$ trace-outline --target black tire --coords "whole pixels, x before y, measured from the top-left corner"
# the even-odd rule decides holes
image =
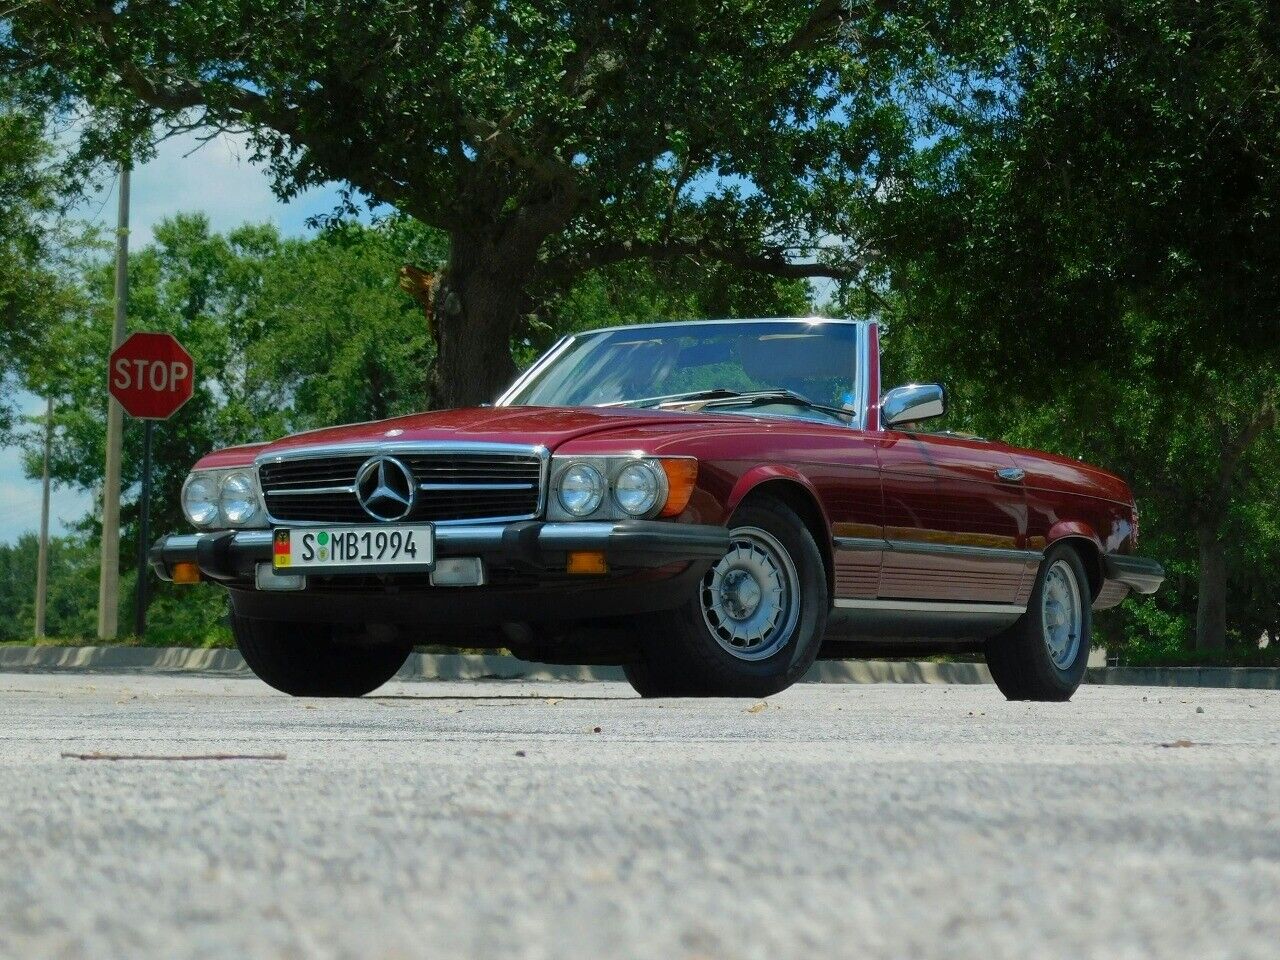
[[[360,630],[341,631],[330,624],[271,621],[246,618],[232,615],[232,626],[237,645],[247,664],[259,678],[273,688],[294,696],[327,697],[359,697],[376,689],[392,678],[404,663],[412,649],[412,643],[398,638],[372,638]]]
[[[1091,643],[1091,594],[1088,579],[1079,554],[1070,546],[1060,545],[1050,550],[1043,560],[1025,613],[1011,628],[986,642],[986,660],[995,683],[1008,700],[1065,702],[1069,700],[1083,680]],[[1045,613],[1044,595],[1047,575],[1060,563],[1074,576],[1079,604],[1079,636],[1073,659],[1064,664],[1055,663],[1044,631]]]
[[[656,671],[649,666],[647,650],[640,660],[624,663],[623,670],[626,680],[642,698],[672,698],[698,695],[689,683],[680,683],[681,678],[674,676],[670,671],[660,669]]]
[[[794,568],[798,590],[795,621],[787,629],[780,629],[760,652],[773,651],[763,659],[747,660],[728,651],[717,639],[703,611],[702,595],[710,596],[711,571],[699,586],[699,593],[679,608],[642,619],[644,637],[638,660],[623,667],[628,680],[642,697],[722,696],[727,697],[764,697],[780,692],[798,680],[813,664],[822,641],[830,604],[828,581],[822,556],[810,531],[793,511],[778,501],[762,498],[741,507],[730,521],[730,532],[753,528],[764,532],[784,550]],[[789,614],[783,624],[792,622]]]

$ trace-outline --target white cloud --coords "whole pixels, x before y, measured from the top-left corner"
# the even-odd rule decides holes
[[[242,137],[222,134],[202,144],[193,134],[185,134],[161,143],[156,158],[136,169],[131,177],[130,244],[138,249],[152,242],[155,223],[178,212],[205,212],[215,231],[225,231],[249,222],[273,222],[287,235],[304,234],[308,217],[332,212],[338,203],[337,187],[313,188],[286,205],[275,197],[264,169],[249,163],[250,151]],[[112,180],[105,191],[85,203],[85,215],[109,231],[115,228],[116,212],[115,184]]]

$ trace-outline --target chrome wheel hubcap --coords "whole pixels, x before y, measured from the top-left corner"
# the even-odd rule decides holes
[[[737,658],[750,661],[765,659],[778,651],[789,641],[799,617],[799,581],[795,566],[786,550],[776,538],[760,528],[742,527],[731,531],[730,551],[704,576],[700,591],[700,603],[705,623],[721,647]]]
[[[1082,592],[1073,569],[1066,560],[1058,560],[1047,570],[1042,591],[1042,626],[1044,641],[1052,661],[1058,669],[1067,670],[1074,664],[1079,653],[1083,620]]]

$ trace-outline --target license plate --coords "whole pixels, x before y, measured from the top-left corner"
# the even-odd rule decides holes
[[[433,528],[430,524],[370,527],[310,528],[277,528],[273,536],[273,568],[279,572],[317,571],[360,571],[420,569],[430,569],[433,564]]]

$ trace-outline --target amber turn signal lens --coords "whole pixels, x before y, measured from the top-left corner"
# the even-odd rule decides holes
[[[608,573],[608,565],[603,552],[577,551],[568,553],[566,568],[566,572],[570,574],[603,574]]]
[[[698,461],[693,458],[667,458],[659,460],[668,481],[668,494],[667,499],[659,515],[665,517],[677,516],[684,511],[692,495],[698,472]]]
[[[178,562],[173,565],[171,569],[172,582],[180,584],[200,583],[201,575],[198,566],[192,562]]]

